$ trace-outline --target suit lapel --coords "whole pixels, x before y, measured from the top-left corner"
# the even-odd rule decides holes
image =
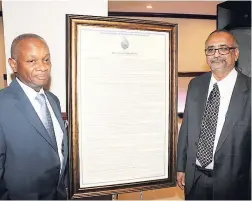
[[[48,101],[49,101],[55,115],[59,123],[63,133],[63,144],[64,156],[63,167],[61,172],[61,176],[64,172],[64,171],[66,164],[68,153],[68,147],[66,131],[59,107],[51,95],[46,90],[45,93],[47,97]]]
[[[200,134],[201,125],[202,117],[204,112],[206,100],[207,100],[208,92],[209,85],[211,77],[211,73],[208,73],[199,87],[198,85],[197,91],[194,97],[195,97],[194,102],[194,109],[193,109],[195,112],[194,118],[195,116],[195,121],[196,125],[195,125],[197,129],[195,133],[194,131],[194,139],[198,139]]]
[[[226,117],[221,133],[217,146],[215,154],[217,152],[225,141],[228,136],[233,128],[237,120],[237,119],[240,115],[240,114],[243,110],[245,104],[248,97],[248,93],[247,92],[248,88],[245,81],[240,73],[239,72],[237,78],[231,98],[226,116]]]
[[[16,96],[16,106],[20,111],[23,115],[34,128],[38,131],[37,133],[41,135],[52,147],[55,151],[57,151],[57,147],[55,147],[48,133],[40,119],[32,105],[30,101],[21,87],[17,82],[16,80],[13,80],[10,86],[10,87],[14,92]]]
[[[51,138],[48,133],[36,112],[32,105],[30,101],[21,87],[16,80],[17,79],[14,79],[9,86],[11,90],[15,96],[16,100],[16,106],[32,126],[36,129],[38,134],[42,136],[57,153],[58,153],[58,151],[57,146],[55,146],[51,139]],[[56,117],[57,118],[60,125],[63,133],[64,151],[64,159],[62,171],[61,173],[64,173],[65,168],[68,154],[67,137],[64,125],[64,123],[61,116],[60,109],[58,109],[58,105],[52,97],[48,92],[45,92],[52,108]]]

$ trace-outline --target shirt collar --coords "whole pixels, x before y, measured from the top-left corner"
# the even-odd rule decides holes
[[[235,71],[235,67],[225,78],[219,81],[217,81],[214,77],[212,73],[210,84],[211,85],[211,89],[216,82],[217,82],[219,90],[220,90],[220,95],[222,96],[230,92],[230,90],[232,90],[236,81],[237,75],[238,74],[236,70]]]
[[[19,80],[21,79],[16,78],[17,82],[19,83],[21,87],[24,91],[27,96],[28,96],[29,100],[35,100],[36,96],[39,94],[45,94],[43,88],[41,88],[39,92],[36,91],[22,82],[22,81]]]

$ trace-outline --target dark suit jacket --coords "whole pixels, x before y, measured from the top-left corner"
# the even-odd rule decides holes
[[[60,104],[58,98],[50,92],[46,91],[45,92],[64,134],[63,140],[64,142],[64,161],[62,170],[60,175],[60,161],[57,152],[57,147],[54,147],[48,134],[28,98],[21,87],[15,79],[14,79],[8,88],[0,91],[0,199],[17,199],[26,200],[30,199],[34,200],[41,199],[66,199],[66,190],[64,182],[64,178],[66,170],[67,148],[67,138],[63,121],[61,117],[61,113]]]
[[[213,175],[214,195],[214,199],[250,199],[251,144],[251,79],[239,72],[238,75],[230,102],[226,117],[216,150],[214,158],[214,170]],[[188,194],[193,186],[197,148],[200,131],[201,122],[207,97],[209,84],[211,77],[211,73],[207,73],[192,80],[189,85],[188,90],[186,103],[182,125],[180,129],[177,151],[177,172],[185,172],[185,193]]]

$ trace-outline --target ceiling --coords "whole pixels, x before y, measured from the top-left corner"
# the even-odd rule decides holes
[[[130,0],[126,1],[120,0],[108,0],[108,10],[110,11],[127,12],[146,12],[167,13],[175,13],[194,14],[215,15],[216,15],[217,8],[217,4],[218,4],[224,1],[173,1],[169,0],[151,1],[142,1]],[[0,0],[0,12],[2,9],[2,7],[1,2],[3,0]],[[152,8],[150,9],[146,8],[146,6],[150,6],[151,4]]]
[[[163,13],[174,13],[189,14],[210,15],[216,15],[217,11],[217,5],[224,1],[172,1],[168,0],[164,1],[140,1],[130,0],[126,1],[118,0],[109,0],[108,3],[108,9],[111,13],[111,11],[124,12],[142,12]],[[151,6],[153,8],[147,8],[147,6]]]

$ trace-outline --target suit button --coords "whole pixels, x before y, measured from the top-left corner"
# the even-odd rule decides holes
[[[192,166],[196,165],[194,164],[196,163],[192,163]]]
[[[195,142],[195,146],[199,145],[198,144],[196,140]]]
[[[59,169],[60,169],[60,165],[57,165],[56,168]]]

